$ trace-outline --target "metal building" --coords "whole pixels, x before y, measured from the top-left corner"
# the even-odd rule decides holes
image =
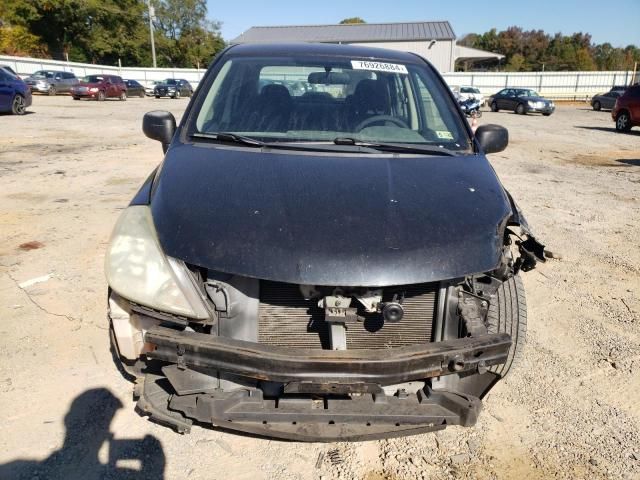
[[[235,43],[302,42],[341,43],[368,46],[413,52],[426,58],[441,72],[453,72],[457,57],[463,57],[467,61],[472,60],[501,59],[502,55],[457,46],[455,33],[448,21],[431,22],[379,23],[324,25],[272,26],[252,27],[230,42]]]

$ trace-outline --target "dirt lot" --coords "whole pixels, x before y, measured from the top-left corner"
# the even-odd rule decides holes
[[[529,307],[529,340],[523,364],[510,380],[499,384],[488,397],[480,420],[474,429],[452,427],[442,432],[394,440],[347,444],[303,444],[265,440],[199,427],[184,437],[135,414],[130,385],[114,367],[109,351],[105,310],[104,251],[114,220],[161,157],[160,145],[144,137],[140,129],[142,113],[154,109],[170,109],[179,118],[188,100],[132,99],[126,102],[77,102],[68,97],[38,97],[27,117],[0,116],[0,412],[0,478],[131,478],[137,469],[141,478],[241,479],[282,478],[288,479],[595,478],[640,478],[640,167],[640,129],[626,135],[615,134],[609,112],[592,112],[585,106],[563,106],[550,118],[486,112],[480,122],[504,124],[511,132],[510,148],[491,159],[503,182],[519,202],[540,239],[563,258],[550,261],[524,277]]]

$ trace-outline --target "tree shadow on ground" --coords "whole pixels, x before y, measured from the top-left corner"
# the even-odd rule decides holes
[[[63,446],[42,461],[21,459],[0,465],[0,478],[5,479],[106,479],[160,479],[164,477],[165,457],[160,441],[152,435],[147,435],[141,439],[115,439],[109,428],[111,422],[117,410],[122,407],[122,403],[106,388],[98,388],[86,391],[76,398],[64,419],[66,433]],[[108,444],[108,463],[102,463],[99,458],[99,452],[105,442]]]

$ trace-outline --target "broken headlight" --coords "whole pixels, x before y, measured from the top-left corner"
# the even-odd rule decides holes
[[[150,210],[147,206],[129,206],[121,215],[114,229],[105,257],[105,272],[109,286],[118,294],[131,301],[150,308],[192,318],[205,319],[209,317],[207,310],[190,273],[183,262],[165,255],[159,243]]]

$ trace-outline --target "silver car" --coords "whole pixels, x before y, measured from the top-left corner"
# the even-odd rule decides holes
[[[55,95],[58,93],[62,93],[69,92],[73,86],[78,84],[80,82],[75,75],[70,72],[46,70],[41,70],[35,72],[24,80],[30,88],[32,92],[44,93],[50,95]]]

